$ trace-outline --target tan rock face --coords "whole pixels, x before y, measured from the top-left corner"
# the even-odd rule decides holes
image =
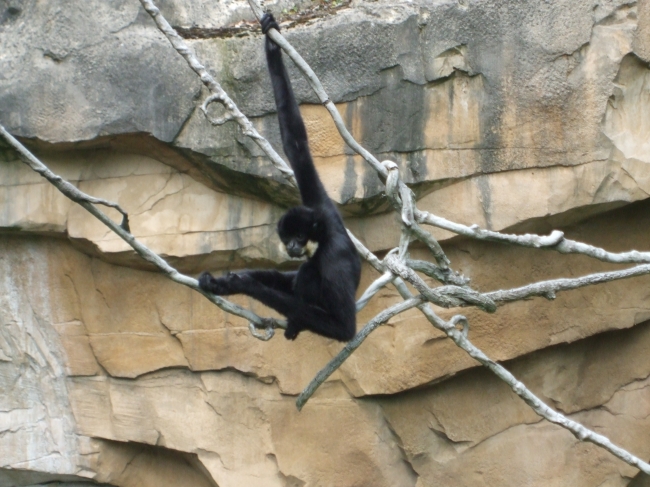
[[[4,237],[2,253],[9,282],[23,283],[18,292],[24,301],[38,303],[37,321],[59,346],[59,377],[70,376],[60,398],[45,390],[41,401],[65,401],[74,413],[74,447],[69,454],[92,478],[103,479],[108,467],[80,459],[85,436],[155,445],[169,449],[174,460],[183,452],[194,454],[202,467],[191,467],[200,486],[203,467],[221,485],[281,485],[299,480],[313,486],[333,477],[344,486],[371,480],[370,485],[424,485],[456,479],[469,485],[479,478],[487,484],[520,485],[522,477],[561,486],[568,476],[578,476],[577,486],[613,478],[620,484],[635,473],[596,448],[578,446],[569,434],[545,424],[488,371],[471,371],[440,385],[383,399],[355,400],[349,396],[405,391],[472,366],[471,362],[415,314],[394,320],[371,336],[300,414],[295,409],[292,398],[341,345],[304,333],[294,344],[278,337],[267,343],[253,339],[239,320],[226,317],[199,295],[182,289],[157,274],[115,266],[81,254],[64,241]],[[538,352],[514,361],[509,368],[548,403],[590,425],[610,424],[606,433],[636,452],[644,452],[647,430],[642,420],[649,412],[645,383],[648,376],[648,326],[644,323],[626,331],[607,334]],[[629,326],[646,320],[640,279],[563,294],[552,304],[540,299],[506,307],[493,316],[468,313],[472,324],[470,337],[489,354],[501,360],[564,341],[573,341],[602,330]],[[446,249],[460,270],[485,269],[483,274],[470,274],[477,288],[485,289],[565,274],[567,269],[578,274],[595,270],[589,261],[543,253],[544,262],[506,247],[460,242]],[[611,241],[634,220],[642,236],[644,204],[634,211],[627,208],[574,227],[568,234],[598,244],[624,247],[635,244],[635,232],[629,232],[624,241]],[[3,372],[9,381],[19,365],[11,348],[2,347],[7,358]],[[519,276],[494,272],[507,259],[525,272]],[[389,293],[378,298],[364,314],[370,315],[395,300]],[[5,327],[5,343],[13,343],[21,327]],[[37,411],[20,421],[37,424],[47,417]],[[131,485],[129,480],[108,469],[117,485]],[[24,323],[20,306],[8,320]],[[146,473],[150,460],[144,460],[141,475],[154,482]],[[596,413],[603,404],[609,412],[600,420]],[[549,468],[564,457],[563,470]],[[541,462],[529,465],[532,451]],[[17,425],[17,412],[6,417]],[[581,452],[575,459],[565,452]],[[33,471],[49,471],[35,464]],[[39,280],[46,286],[29,286]],[[49,469],[60,473],[60,464]],[[39,289],[50,290],[44,298]]]
[[[540,418],[504,385],[433,328],[416,309],[397,316],[375,331],[298,413],[294,398],[343,345],[306,332],[290,343],[280,334],[267,343],[252,338],[246,321],[223,312],[200,295],[155,273],[122,241],[81,208],[73,204],[1,146],[0,161],[0,487],[29,486],[57,482],[67,485],[230,487],[371,486],[642,486],[638,471]],[[559,227],[570,237],[615,251],[648,250],[650,165],[650,1],[567,2],[360,3],[317,21],[282,28],[314,68],[352,133],[379,158],[394,160],[417,195],[419,208],[461,223],[499,230],[544,233]],[[0,7],[0,122],[31,145],[53,170],[89,194],[117,202],[129,212],[133,235],[186,274],[253,267],[296,267],[278,247],[276,222],[296,196],[253,143],[230,123],[214,129],[200,112],[200,83],[135,3],[72,0],[66,10],[48,2]],[[650,458],[650,318],[648,276],[506,305],[491,315],[471,309],[435,310],[445,318],[461,312],[470,320],[469,338],[554,407],[644,459]],[[346,147],[327,114],[289,63],[317,168],[332,198],[341,204],[349,228],[380,257],[399,243],[399,217],[388,211],[381,182],[368,165]],[[431,227],[453,264],[480,291],[511,288],[542,280],[621,268],[580,257],[471,241]],[[259,35],[190,40],[194,49],[260,131],[280,148],[278,130]],[[219,27],[250,17],[245,1],[233,0],[215,9],[214,2],[168,2],[160,7],[175,26]],[[358,328],[400,297],[388,286],[358,316]],[[272,312],[247,297],[235,296],[232,300],[266,317]],[[360,293],[378,274],[365,265]],[[431,260],[427,251],[415,245],[410,257]],[[295,5],[283,1],[267,3],[278,13]]]
[[[499,380],[485,370],[475,370],[425,391],[411,392],[381,401],[384,413],[404,445],[407,456],[420,476],[417,485],[523,485],[527,484],[563,486],[571,478],[571,485],[626,485],[637,472],[589,444],[578,443],[570,433],[542,421]],[[643,371],[620,370],[621,355],[640,357],[647,353],[647,338],[650,334],[648,322],[633,329],[616,334],[608,333],[571,345],[554,347],[511,362],[507,367],[538,395],[578,421],[596,426],[598,430],[620,445],[648,455],[647,445],[640,445],[632,428],[647,428],[648,394],[648,361],[641,359]],[[599,391],[592,395],[587,391],[597,383]]]

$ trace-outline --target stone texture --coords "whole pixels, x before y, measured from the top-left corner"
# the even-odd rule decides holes
[[[418,485],[546,485],[561,486],[626,485],[636,471],[589,444],[579,443],[569,432],[542,421],[501,382],[485,370],[475,370],[432,388],[408,393],[381,400],[383,410],[403,445],[407,456],[419,476]],[[507,367],[542,398],[578,421],[592,425],[619,445],[633,449],[646,458],[650,452],[633,428],[647,428],[648,400],[648,351],[649,323],[644,323],[634,329],[616,334],[608,333],[573,344],[553,347],[512,362]],[[621,370],[622,356],[634,357],[643,371]]]
[[[429,486],[644,486],[648,479],[609,454],[540,419],[504,385],[433,329],[415,310],[402,314],[377,330],[323,386],[299,414],[294,398],[342,345],[305,332],[293,343],[279,336],[266,343],[251,338],[246,321],[226,314],[201,296],[154,273],[127,245],[16,159],[3,144],[0,153],[0,391],[0,487],[39,485],[170,486]],[[615,251],[648,250],[650,135],[650,0],[396,2],[359,0],[327,17],[282,24],[286,35],[314,69],[354,135],[379,158],[394,160],[417,195],[420,208],[452,220],[499,230],[544,233],[559,227],[570,237]],[[62,5],[44,0],[0,1],[0,122],[31,146],[53,170],[92,195],[116,201],[128,210],[134,235],[184,272],[223,271],[245,267],[295,267],[279,249],[275,226],[285,207],[297,201],[297,194],[232,122],[214,129],[197,109],[206,91],[135,1],[76,0]],[[501,361],[547,403],[645,459],[650,458],[650,299],[646,277],[558,294],[553,302],[538,298],[503,306],[492,316],[473,310],[438,310],[445,318],[462,311],[471,320],[470,338],[490,356]],[[349,228],[381,256],[399,243],[399,223],[381,195],[382,185],[372,170],[345,146],[327,113],[289,62],[318,170],[331,196],[340,204]],[[579,257],[470,241],[434,228],[453,264],[481,291],[514,287],[535,281],[621,268]],[[258,32],[233,35],[223,32],[188,42],[258,128],[278,148],[279,134]],[[218,28],[253,19],[244,0],[178,2],[159,1],[162,12],[176,26]],[[399,298],[391,287],[379,293],[359,315],[359,326]],[[232,300],[265,316],[270,311],[241,295]],[[283,0],[266,4],[275,12],[309,5]],[[362,288],[378,275],[364,266]],[[412,247],[412,258],[430,258],[424,248]]]
[[[387,342],[384,331],[399,335],[394,323],[376,332],[346,366],[346,375],[358,370],[356,378],[330,380],[300,414],[295,409],[291,381],[296,392],[326,360],[323,338],[300,336],[299,347],[277,338],[266,344],[244,336],[222,346],[189,348],[181,338],[186,356],[218,356],[220,360],[202,372],[193,366],[168,369],[168,357],[152,347],[133,342],[133,348],[117,356],[125,368],[121,370],[105,355],[112,345],[104,340],[159,334],[163,325],[184,335],[178,324],[199,328],[182,317],[197,312],[166,292],[167,282],[157,275],[107,264],[80,254],[63,241],[4,237],[2,251],[3,297],[1,378],[14,393],[4,396],[1,485],[28,485],[36,480],[88,478],[111,485],[174,485],[175,479],[186,478],[189,485],[322,485],[334,480],[337,485],[522,485],[585,485],[624,485],[636,471],[593,446],[581,444],[563,430],[543,422],[500,381],[483,369],[467,371],[440,384],[386,396],[371,396],[360,402],[349,395],[363,378],[385,377],[385,393],[390,391],[391,369],[409,370],[392,362],[423,347],[439,361],[419,366],[443,372],[449,351],[430,350],[439,340],[425,340],[409,329],[411,320],[400,320],[401,341],[411,340],[410,348],[377,351],[376,346]],[[644,457],[648,457],[650,361],[650,322],[645,321],[625,331],[610,332],[525,355],[506,365],[544,400]],[[517,333],[514,323],[498,334],[504,342]],[[110,282],[136,291],[133,296],[111,290]],[[237,328],[227,323],[221,337],[236,337]],[[105,303],[102,324],[92,294]],[[263,362],[266,372],[236,366]],[[537,328],[546,329],[555,318],[537,320]],[[204,324],[207,331],[223,325],[215,320]],[[599,311],[582,308],[585,321]],[[588,229],[576,228],[575,233],[588,238]],[[627,223],[619,215],[611,220],[624,227]],[[147,362],[150,372],[143,375],[142,362]],[[576,328],[583,323],[569,317]],[[284,378],[270,375],[284,370]],[[375,358],[384,357],[383,368]],[[101,333],[103,325],[113,333]]]

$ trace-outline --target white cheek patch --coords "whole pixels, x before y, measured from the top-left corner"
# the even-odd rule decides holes
[[[310,240],[306,243],[306,244],[304,248],[305,249],[305,253],[308,257],[312,257],[316,252],[318,248],[318,242]]]

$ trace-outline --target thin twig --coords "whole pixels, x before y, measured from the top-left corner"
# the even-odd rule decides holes
[[[357,301],[356,305],[356,309],[357,313],[364,308],[373,296],[387,284],[392,281],[396,277],[390,272],[385,272],[369,286],[361,297]]]

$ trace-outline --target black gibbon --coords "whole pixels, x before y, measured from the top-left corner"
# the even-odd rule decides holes
[[[297,271],[253,270],[231,273],[217,279],[205,271],[199,278],[200,288],[217,295],[245,294],[272,308],[287,317],[288,324],[284,337],[294,340],[303,329],[341,341],[350,341],[356,333],[355,295],[360,279],[360,260],[354,245],[348,235],[339,212],[328,196],[315,168],[309,149],[306,130],[283,61],[280,47],[267,36],[265,44],[266,56],[278,114],[283,147],[295,174],[303,205],[288,210],[278,223],[277,232],[290,257],[308,257]],[[272,14],[266,13],[261,22],[264,35],[271,28],[280,29]]]

